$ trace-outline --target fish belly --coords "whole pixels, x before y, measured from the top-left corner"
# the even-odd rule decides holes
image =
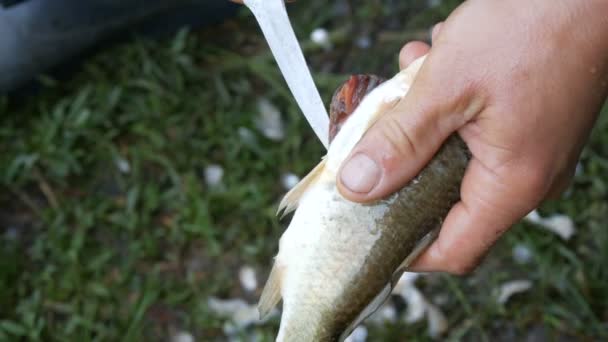
[[[289,227],[281,239],[279,253],[275,262],[283,267],[282,289],[283,303],[282,321],[278,340],[297,341],[331,341],[339,328],[341,320],[349,324],[352,316],[358,315],[357,308],[345,305],[344,294],[349,293],[351,288],[364,285],[358,275],[366,262],[367,256],[380,236],[375,222],[383,217],[389,209],[388,202],[370,206],[364,206],[347,201],[338,194],[334,184],[321,184],[311,188],[301,201]]]
[[[428,233],[440,227],[449,210],[459,199],[459,186],[469,159],[469,153],[461,139],[455,135],[450,137],[423,171],[399,192],[388,199],[367,205],[350,202],[340,196],[334,182],[320,183],[311,188],[302,199],[289,227],[282,237],[276,262],[284,272],[282,279],[283,313],[277,341],[337,341],[342,334],[389,283],[402,263]]]

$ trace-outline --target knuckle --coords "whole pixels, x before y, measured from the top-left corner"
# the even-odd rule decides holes
[[[404,124],[393,115],[389,115],[383,120],[379,130],[381,137],[387,145],[388,153],[390,157],[394,157],[411,156],[416,155],[416,147],[408,128],[404,127]]]

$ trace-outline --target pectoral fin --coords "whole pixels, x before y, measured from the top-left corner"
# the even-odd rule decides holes
[[[302,196],[310,186],[316,182],[323,171],[325,167],[326,161],[324,157],[321,162],[305,177],[293,188],[286,194],[280,203],[278,208],[277,215],[278,215],[282,212],[281,218],[288,214],[297,208],[299,201]]]
[[[394,287],[403,273],[411,264],[437,237],[440,229],[437,228],[425,235],[401,264],[393,274],[391,282],[385,286],[382,290],[357,317],[340,336],[340,342],[347,338],[358,325],[362,323],[362,321],[369,317],[383,305],[389,297]]]
[[[360,323],[364,320],[370,316],[376,311],[384,304],[391,294],[392,288],[391,284],[387,284],[377,296],[370,303],[357,317],[347,328],[340,336],[339,341],[344,341]]]
[[[424,252],[437,237],[439,234],[440,228],[436,228],[423,237],[414,248],[413,250],[406,258],[396,270],[393,274],[392,281],[392,287],[394,287],[401,277],[401,276],[407,269],[411,264],[414,261]]]
[[[278,303],[281,299],[281,290],[282,272],[282,268],[275,263],[272,268],[269,276],[262,293],[258,305],[258,311],[261,319],[267,316],[271,311]]]

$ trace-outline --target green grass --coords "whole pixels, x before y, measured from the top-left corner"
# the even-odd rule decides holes
[[[163,340],[180,328],[190,331],[200,340],[224,340],[221,321],[206,306],[208,296],[231,297],[242,296],[236,273],[242,263],[256,266],[262,278],[268,270],[285,222],[275,218],[277,203],[283,193],[279,180],[284,171],[304,175],[319,159],[323,150],[299,113],[251,17],[244,11],[240,17],[221,27],[199,32],[181,32],[174,39],[158,42],[139,40],[104,51],[88,61],[70,81],[46,80],[43,90],[21,101],[2,97],[0,106],[0,340],[64,341]],[[608,338],[608,120],[605,110],[582,157],[583,172],[577,176],[567,199],[545,204],[543,213],[561,212],[572,216],[580,231],[568,243],[524,223],[510,231],[473,275],[462,278],[439,276],[422,279],[420,285],[429,295],[448,294],[448,301],[442,307],[450,319],[449,339],[521,339],[531,334],[544,334],[548,340],[565,336],[587,340]],[[403,42],[448,14],[459,1],[444,1],[444,6],[430,10],[417,5],[396,5],[389,11],[378,1],[353,1],[357,6],[343,15],[334,15],[325,1],[292,4],[297,33],[302,39],[322,95],[327,102],[339,82],[352,72],[371,72],[387,76],[397,71],[396,54]],[[254,129],[258,97],[266,97],[280,109],[286,124],[286,139],[278,144],[265,138]],[[426,324],[392,325],[371,329],[372,340],[426,340]],[[493,290],[504,281],[519,278],[533,279],[534,288],[503,306],[495,304]],[[331,30],[336,49],[326,52],[305,41],[309,32],[320,25]],[[203,170],[209,164],[219,164],[226,170],[222,186],[209,188],[203,179]],[[511,258],[511,248],[522,243],[535,253],[532,263],[517,266]],[[362,34],[372,37],[374,54],[358,48],[353,41]],[[276,328],[276,320],[261,330],[269,340]],[[127,162],[129,172],[119,170]]]

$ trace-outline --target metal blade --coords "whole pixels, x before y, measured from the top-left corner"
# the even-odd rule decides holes
[[[323,102],[312,77],[301,49],[290,22],[285,6],[284,0],[243,0],[242,2],[252,11],[259,24],[287,84],[304,115],[323,145],[328,149],[329,129],[329,118]]]

